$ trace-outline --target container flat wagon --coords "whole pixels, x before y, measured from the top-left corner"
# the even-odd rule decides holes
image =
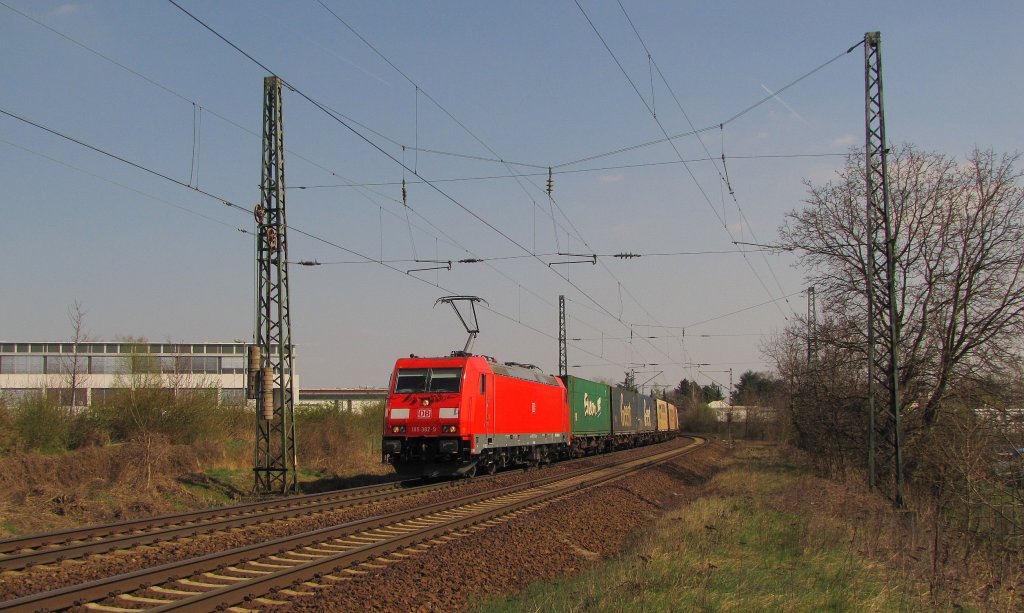
[[[607,385],[569,375],[562,379],[567,390],[571,429],[571,446],[573,455],[579,456],[608,451],[612,446],[612,421],[611,388]]]

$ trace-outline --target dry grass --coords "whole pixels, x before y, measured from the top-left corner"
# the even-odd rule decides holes
[[[164,441],[156,441],[147,446],[138,442],[79,450],[59,455],[21,453],[0,458],[0,535],[7,536],[172,512],[177,509],[209,507],[221,502],[216,495],[207,495],[178,481],[179,476],[201,472],[216,465],[226,454],[220,446],[211,444],[195,446],[170,446]]]
[[[90,447],[54,454],[19,452],[0,456],[0,537],[23,534],[215,506],[238,500],[248,494],[252,484],[253,437],[244,424],[236,423],[220,439],[204,438],[188,444],[171,444],[166,434],[141,430],[125,442]],[[312,490],[323,490],[384,475],[392,471],[380,463],[382,406],[359,413],[341,413],[325,408],[298,407],[297,420],[300,480],[313,481]]]
[[[691,611],[897,611],[948,610],[1021,611],[1024,563],[1019,556],[996,555],[972,545],[970,540],[942,530],[936,540],[936,518],[925,509],[914,513],[897,510],[881,496],[868,492],[861,482],[842,484],[816,477],[802,457],[787,447],[741,442],[723,470],[675,510],[641,534],[621,557],[580,575],[552,584],[538,584],[510,600],[484,603],[479,610],[532,611]]]

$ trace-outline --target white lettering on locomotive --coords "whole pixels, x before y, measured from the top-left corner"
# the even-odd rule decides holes
[[[431,419],[431,409],[427,408],[428,409],[421,409],[423,408],[417,410],[417,419]]]

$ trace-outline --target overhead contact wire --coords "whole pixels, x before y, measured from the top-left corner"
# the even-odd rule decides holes
[[[589,300],[608,316],[623,323],[577,284],[547,265],[520,243],[464,205],[432,182],[414,171],[376,143],[354,128],[338,114],[293,85],[250,54],[239,47],[173,0],[167,0],[172,5],[269,74],[277,76],[292,91],[312,104],[380,153],[422,180],[440,195],[464,211],[526,253],[531,255]],[[424,96],[433,101],[425,91]],[[454,116],[452,120],[462,125]]]

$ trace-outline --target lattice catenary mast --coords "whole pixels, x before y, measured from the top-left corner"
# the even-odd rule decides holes
[[[567,376],[567,335],[566,322],[565,299],[565,295],[559,295],[559,374],[562,378]]]
[[[257,227],[256,253],[257,267],[256,324],[256,345],[249,350],[249,395],[257,401],[255,458],[254,467],[254,494],[290,494],[296,491],[296,460],[294,411],[293,360],[289,308],[285,194],[284,148],[281,94],[283,85],[279,77],[273,76],[264,78],[264,95],[261,200],[255,211]]]
[[[887,159],[888,151],[885,133],[880,32],[867,32],[864,39],[865,59],[866,174],[867,200],[866,218],[867,248],[866,277],[868,311],[869,447],[869,476],[871,488],[875,487],[876,472],[875,459],[875,332],[876,283],[882,287],[882,332],[887,335],[889,353],[886,376],[888,383],[891,436],[896,476],[895,504],[900,507],[904,506],[902,453],[899,396],[898,357],[900,334],[897,316],[895,281],[895,241],[891,220]],[[876,251],[882,252],[885,265],[883,270],[877,270]],[[877,236],[879,225],[883,231],[883,247],[879,250]]]

